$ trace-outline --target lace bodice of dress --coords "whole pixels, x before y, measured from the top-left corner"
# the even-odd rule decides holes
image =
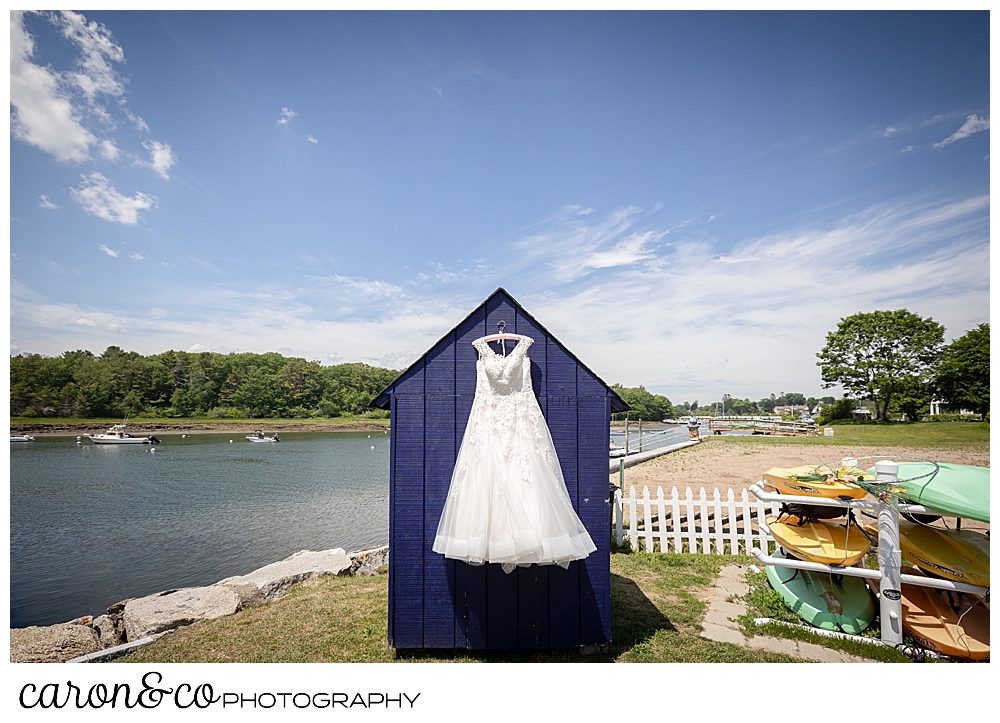
[[[513,393],[531,392],[530,363],[526,354],[533,340],[524,336],[506,356],[494,352],[486,341],[481,339],[474,342],[474,346],[479,352],[477,383],[477,397],[481,394],[506,396]]]
[[[524,336],[506,356],[494,352],[482,338],[472,343],[479,352],[477,366],[477,391],[470,418],[472,456],[477,462],[481,460],[481,444],[485,434],[500,442],[506,464],[519,468],[519,476],[529,482],[531,476],[529,462],[531,453],[541,456],[553,472],[558,473],[558,465],[549,447],[543,443],[546,433],[544,418],[533,393],[527,350],[534,341]],[[463,468],[469,462],[466,457],[459,466]]]

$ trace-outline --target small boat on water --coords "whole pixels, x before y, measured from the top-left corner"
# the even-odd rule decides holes
[[[276,443],[281,442],[276,431],[271,437],[265,436],[262,430],[257,430],[252,434],[246,435],[246,439],[252,442],[259,443]]]
[[[36,440],[34,436],[26,435],[20,435],[16,436],[11,434],[10,438],[10,442],[27,442]]]
[[[126,430],[128,415],[122,424],[115,424],[105,432],[101,434],[87,434],[82,435],[96,444],[147,444],[160,443],[160,440],[154,436],[150,435],[144,437],[140,436],[133,436],[124,431]]]

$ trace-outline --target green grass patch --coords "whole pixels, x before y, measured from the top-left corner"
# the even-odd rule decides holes
[[[989,431],[978,424],[943,422],[914,422],[910,423],[829,424],[835,433],[833,437],[822,436],[822,428],[819,437],[779,437],[736,435],[726,435],[706,437],[713,442],[722,442],[728,444],[827,445],[856,446],[886,446],[924,448],[942,448],[989,447]]]
[[[743,559],[719,556],[633,553],[611,555],[612,642],[602,651],[585,656],[576,648],[527,651],[425,650],[394,650],[387,645],[388,577],[325,577],[294,586],[287,595],[276,602],[243,611],[232,616],[183,627],[119,661],[136,663],[173,662],[576,662],[795,662],[796,658],[703,639],[700,624],[708,607],[704,599],[721,566]]]

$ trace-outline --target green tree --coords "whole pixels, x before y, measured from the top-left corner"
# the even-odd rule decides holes
[[[829,403],[824,402],[821,408],[819,417],[816,422],[821,426],[835,420],[852,419],[856,403],[853,399],[845,398],[835,401],[829,396]]]
[[[668,398],[650,393],[642,386],[635,388],[626,388],[619,384],[611,386],[631,408],[628,414],[630,420],[659,421],[674,416],[674,409]],[[617,415],[623,419],[625,415]]]
[[[928,413],[933,389],[931,385],[923,382],[918,378],[910,376],[902,379],[897,392],[894,396],[890,411],[900,415],[905,414],[908,421],[915,421]]]
[[[939,399],[954,408],[974,411],[984,416],[989,410],[990,355],[989,324],[984,322],[943,348],[936,371],[934,383],[934,390]]]
[[[827,334],[827,343],[818,355],[824,389],[839,383],[851,397],[875,400],[875,419],[885,419],[894,397],[915,379],[920,383],[927,384],[943,340],[944,328],[930,318],[923,318],[905,309],[894,311],[877,311],[856,314],[842,319],[835,330]]]
[[[278,377],[259,367],[250,366],[245,373],[232,380],[235,387],[228,396],[229,404],[243,411],[244,415],[249,418],[269,417],[280,413],[282,406],[282,394],[281,383]]]

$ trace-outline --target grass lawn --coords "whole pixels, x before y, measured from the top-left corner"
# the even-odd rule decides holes
[[[781,437],[724,435],[715,438],[734,444],[781,444],[908,447],[919,448],[949,448],[979,446],[989,447],[990,428],[978,422],[914,422],[909,423],[848,424],[840,425],[833,423],[827,426],[835,430],[834,437],[823,436],[822,429],[819,437]]]
[[[324,577],[295,586],[280,600],[227,617],[181,628],[153,644],[119,660],[125,662],[432,662],[437,661],[478,662],[795,662],[794,658],[706,640],[698,634],[708,604],[702,599],[720,568],[736,558],[701,555],[666,555],[637,553],[612,555],[612,641],[607,651],[583,657],[577,649],[530,651],[395,651],[386,644],[388,588],[387,577]]]

